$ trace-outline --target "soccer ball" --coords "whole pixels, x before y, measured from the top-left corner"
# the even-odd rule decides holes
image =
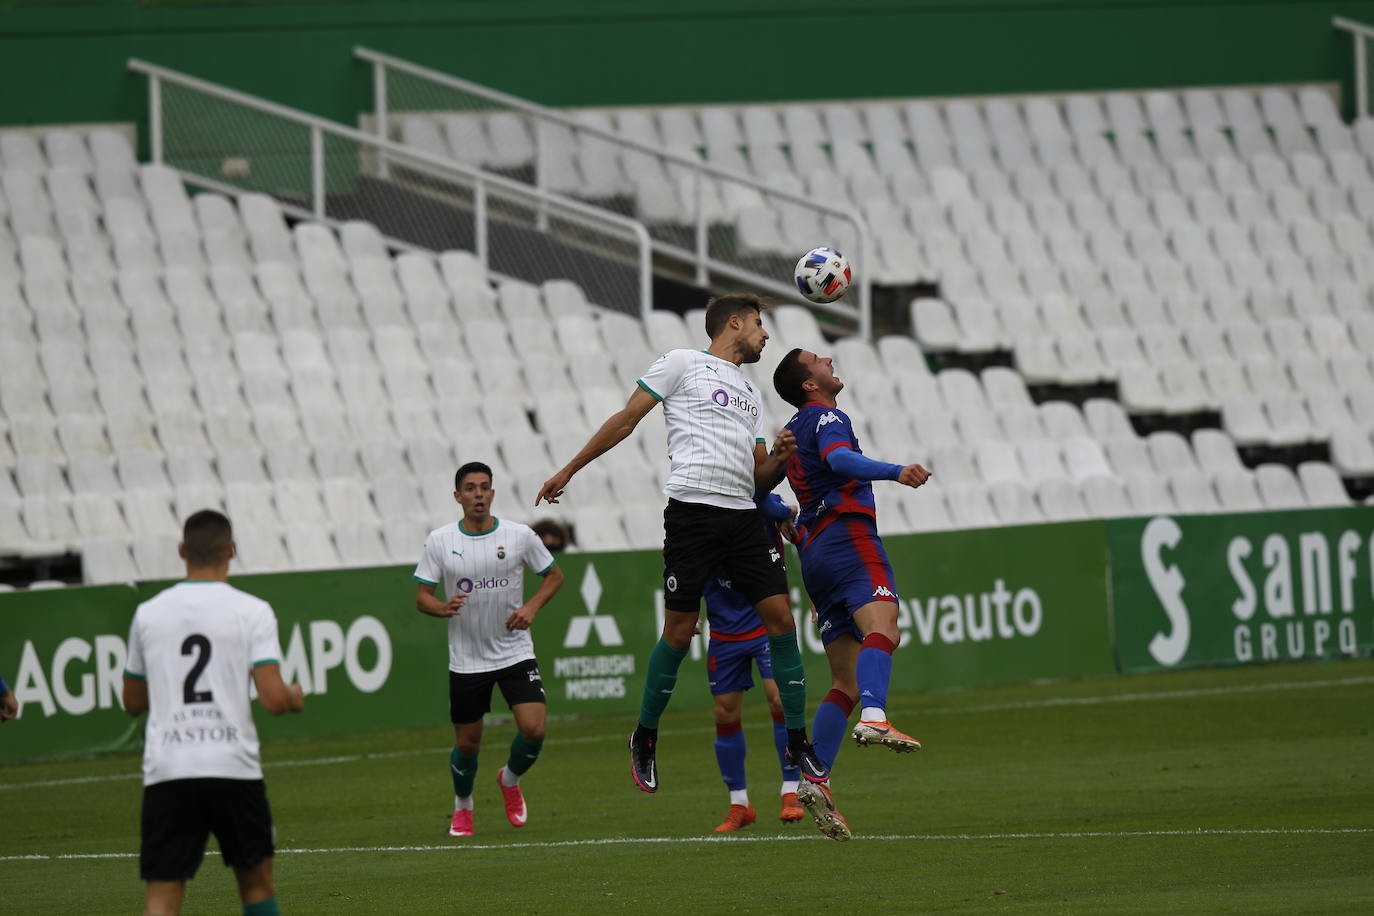
[[[831,247],[820,247],[807,252],[797,263],[794,275],[796,285],[804,298],[817,303],[831,303],[844,296],[852,281],[851,269],[844,255]]]

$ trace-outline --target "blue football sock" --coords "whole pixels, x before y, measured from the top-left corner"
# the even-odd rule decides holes
[[[739,722],[726,726],[717,725],[717,736],[714,743],[716,755],[722,779],[731,791],[747,789],[744,763],[746,755],[746,740]]]
[[[828,767],[832,767],[848,726],[848,719],[853,707],[853,701],[844,693],[832,689],[818,706],[815,715],[812,731],[813,746],[818,757]]]
[[[886,708],[887,696],[892,667],[892,652],[894,647],[891,641],[880,634],[871,634],[865,639],[856,663],[856,677],[859,689],[859,706],[870,707]]]
[[[775,746],[780,764],[783,781],[797,781],[800,777],[800,768],[793,766],[788,766],[786,758],[786,752],[788,744],[788,734],[784,721],[774,721],[773,726],[773,731]]]

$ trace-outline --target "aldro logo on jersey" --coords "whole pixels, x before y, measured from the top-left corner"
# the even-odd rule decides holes
[[[714,403],[723,408],[733,407],[754,417],[759,415],[759,407],[746,398],[729,394],[725,389],[721,388],[712,392],[711,399]]]
[[[457,590],[469,595],[475,591],[510,588],[510,579],[506,577],[492,577],[474,579],[465,577],[460,579],[454,584]]]

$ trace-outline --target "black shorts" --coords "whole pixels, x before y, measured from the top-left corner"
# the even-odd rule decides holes
[[[532,702],[547,703],[536,659],[528,659],[499,670],[473,674],[449,672],[450,714],[452,724],[468,724],[479,720],[490,710],[493,687],[498,685],[508,706]]]
[[[698,614],[704,585],[711,571],[717,567],[724,567],[734,588],[753,604],[775,595],[787,595],[788,589],[783,554],[765,531],[762,517],[756,509],[738,510],[670,499],[664,513],[665,534],[664,557],[665,607],[669,610]]]
[[[213,833],[218,840],[224,865],[240,868],[253,866],[274,855],[274,831],[264,781],[220,778],[194,778],[168,781],[145,787],[143,794],[140,861],[141,878],[146,881],[184,881],[194,877],[202,861],[208,834]]]

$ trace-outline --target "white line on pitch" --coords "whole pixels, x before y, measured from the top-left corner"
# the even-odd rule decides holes
[[[277,855],[321,855],[359,853],[499,851],[623,845],[693,845],[723,843],[764,843],[823,840],[818,834],[722,837],[627,837],[541,842],[498,844],[470,844],[464,843],[394,846],[357,846],[310,848],[278,848]],[[1028,840],[1165,838],[1169,837],[1190,838],[1222,836],[1304,836],[1367,834],[1374,833],[1374,827],[1348,828],[1257,828],[1132,831],[1035,832],[979,834],[932,834],[855,836],[854,840],[882,842],[944,842]],[[36,854],[0,856],[0,862],[117,859],[135,858],[138,853],[120,852],[48,855]]]
[[[1338,686],[1354,686],[1374,683],[1374,676],[1358,676],[1346,678],[1185,689],[1100,695],[1087,697],[1066,697],[993,704],[936,707],[912,710],[915,716],[948,715],[1135,702],[1144,702],[1251,693],[1309,689]],[[305,767],[446,753],[447,748],[424,748],[409,750],[265,762],[264,769]],[[138,772],[1,784],[0,790],[64,786],[140,779]],[[624,740],[621,732],[614,735],[573,736],[556,740],[560,744],[577,744]],[[710,728],[687,729],[663,730],[660,736],[684,736],[710,733]]]

